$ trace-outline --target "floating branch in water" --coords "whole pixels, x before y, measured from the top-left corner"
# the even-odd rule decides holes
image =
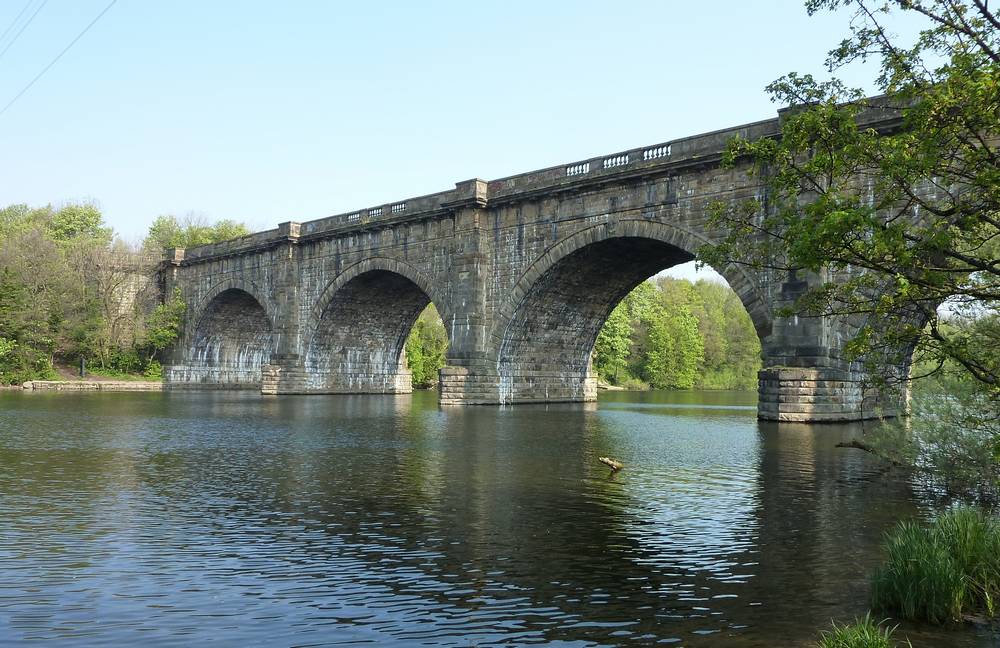
[[[623,464],[615,460],[608,457],[599,457],[599,461],[604,464],[610,467],[613,471],[617,471],[623,469]]]

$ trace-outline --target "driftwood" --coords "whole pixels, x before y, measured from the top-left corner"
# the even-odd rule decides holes
[[[615,460],[608,457],[599,457],[599,461],[604,464],[610,467],[613,471],[617,472],[623,468],[623,464]]]
[[[861,450],[867,452],[880,459],[886,462],[892,467],[900,467],[904,465],[895,459],[884,455],[871,446],[857,439],[853,439],[850,441],[837,443],[835,447],[840,448],[852,448]]]
[[[854,439],[850,441],[837,443],[835,447],[840,448],[853,448],[865,451],[873,454],[877,454],[875,450],[869,445],[861,441]]]

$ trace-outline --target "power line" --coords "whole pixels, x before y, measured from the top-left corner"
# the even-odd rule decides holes
[[[2,115],[23,95],[53,66],[95,25],[111,8],[118,0],[112,0],[48,65],[47,65],[16,95],[0,110],[0,115]]]
[[[22,9],[17,15],[11,23],[4,31],[0,36],[0,43],[7,35],[14,27],[30,6],[33,4],[34,0],[29,0]]]
[[[28,19],[14,35],[3,50],[0,53],[0,59],[6,53],[17,40],[24,31],[31,23],[45,5],[47,4],[48,0],[44,0],[41,3]]]

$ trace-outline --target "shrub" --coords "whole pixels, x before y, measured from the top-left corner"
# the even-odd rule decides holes
[[[894,648],[899,644],[891,638],[895,628],[883,628],[880,623],[875,623],[867,613],[866,616],[852,624],[840,625],[834,622],[831,630],[822,632],[820,640],[817,644],[818,648]]]
[[[11,339],[0,337],[0,384],[18,384],[31,380],[48,380],[57,378],[50,358],[41,352],[29,346],[21,344]]]
[[[972,508],[958,508],[942,514],[929,526],[922,526],[913,522],[902,522],[886,536],[884,547],[887,555],[886,563],[873,574],[872,601],[875,608],[891,612],[907,619],[918,619],[938,623],[960,620],[965,613],[981,611],[992,617],[996,614],[995,604],[1000,591],[1000,523],[979,510]]]
[[[151,360],[145,368],[144,375],[145,377],[152,380],[158,380],[162,379],[162,367],[161,363],[155,360]]]

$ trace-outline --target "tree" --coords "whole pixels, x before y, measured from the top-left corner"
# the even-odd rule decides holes
[[[411,371],[413,386],[423,388],[430,387],[437,383],[439,369],[445,366],[448,341],[444,325],[434,305],[430,304],[420,315],[412,328],[405,345],[405,356],[407,365]]]
[[[1000,155],[995,144],[1000,133],[1000,20],[982,0],[873,1],[869,0],[808,0],[809,13],[849,6],[855,9],[850,35],[829,54],[828,65],[831,73],[852,62],[875,58],[881,65],[876,85],[885,96],[872,100],[838,80],[818,81],[810,75],[789,74],[768,87],[775,100],[788,105],[779,139],[731,142],[724,159],[730,164],[746,159],[767,184],[768,207],[758,201],[716,206],[715,222],[730,231],[723,241],[702,251],[702,258],[715,263],[735,262],[787,271],[804,270],[834,279],[817,285],[795,304],[794,312],[804,315],[850,315],[865,323],[847,348],[853,358],[866,360],[874,375],[887,365],[904,363],[911,348],[938,370],[954,365],[995,395],[1000,388],[999,327],[943,326],[946,318],[968,322],[997,317],[1000,294]],[[923,17],[925,26],[913,44],[902,44],[885,27],[897,12]],[[870,110],[890,111],[901,116],[900,129],[882,134],[863,126],[864,114]],[[947,314],[937,307],[947,302]]]
[[[634,384],[638,379],[655,388],[674,389],[725,389],[748,390],[755,388],[760,367],[760,342],[748,315],[739,298],[727,285],[701,280],[693,284],[686,280],[662,278],[641,283],[615,307],[600,331],[593,351],[593,366],[599,377],[613,384]]]
[[[673,303],[669,306],[661,304],[652,310],[648,316],[646,349],[641,366],[641,375],[653,388],[688,389],[695,387],[703,359],[703,346],[696,319],[685,303]]]
[[[160,255],[165,248],[187,248],[219,242],[247,235],[250,231],[245,224],[231,220],[221,220],[211,224],[202,216],[190,214],[181,219],[171,215],[160,216],[155,219],[143,244],[143,248],[150,254]]]
[[[714,206],[713,221],[730,232],[722,241],[699,252],[703,260],[714,263],[738,263],[785,272],[803,271],[821,279],[783,314],[848,316],[862,325],[846,347],[848,357],[863,362],[875,385],[892,381],[892,367],[906,366],[911,349],[914,356],[910,380],[932,375],[934,389],[915,388],[914,416],[905,429],[881,427],[871,446],[923,470],[950,490],[981,496],[997,497],[1000,455],[1000,263],[1000,17],[981,0],[807,0],[808,12],[854,8],[849,35],[828,55],[829,73],[857,61],[874,60],[880,65],[875,84],[884,95],[874,99],[834,78],[822,82],[809,75],[789,74],[768,86],[775,101],[785,104],[780,137],[752,142],[735,139],[724,154],[726,164],[746,163],[765,182],[767,200]],[[887,27],[900,13],[921,19],[923,28],[911,43],[901,42]],[[882,133],[863,126],[872,110],[899,116],[899,127]]]
[[[600,330],[595,344],[593,364],[595,370],[599,375],[608,379],[617,384],[622,372],[626,367],[631,346],[632,326],[626,306],[622,303],[616,306]]]
[[[11,383],[54,376],[54,365],[59,362],[74,364],[83,357],[91,367],[116,374],[145,372],[150,377],[159,376],[158,356],[177,338],[184,305],[175,294],[162,305],[154,270],[163,250],[141,250],[116,238],[96,205],[87,203],[35,208],[20,203],[0,209],[0,377],[0,382]],[[171,217],[162,217],[152,226],[147,242],[176,236],[178,243],[187,245],[226,239],[246,232],[246,226],[230,221],[211,223],[191,217],[181,222]]]
[[[105,243],[110,241],[113,234],[111,228],[105,226],[102,214],[97,206],[89,203],[85,204],[68,204],[53,213],[47,224],[51,236],[55,241],[65,242],[77,239],[94,239]]]
[[[140,345],[145,351],[147,355],[147,365],[153,361],[157,355],[167,349],[175,342],[179,335],[183,324],[183,318],[186,311],[186,304],[178,287],[169,299],[154,308],[146,318],[144,335]]]

